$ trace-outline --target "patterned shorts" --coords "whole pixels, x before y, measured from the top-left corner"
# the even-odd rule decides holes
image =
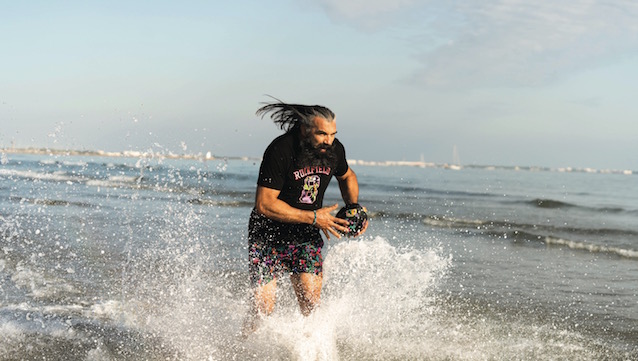
[[[317,228],[311,225],[282,223],[269,219],[253,210],[249,223],[249,240],[248,244],[249,258],[249,269],[252,286],[266,284],[284,272],[289,272],[294,274],[303,273],[312,273],[316,275],[322,273],[322,266],[323,260],[321,250],[323,246],[323,240]]]
[[[320,246],[312,243],[283,245],[275,245],[252,243],[249,247],[249,258],[250,262],[249,267],[252,286],[264,285],[285,272],[289,272],[294,274],[305,273],[311,273],[317,275],[322,273],[322,266],[323,260]]]

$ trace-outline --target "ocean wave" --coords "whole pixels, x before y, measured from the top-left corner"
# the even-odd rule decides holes
[[[538,198],[540,199],[536,199],[526,202],[527,203],[531,205],[539,208],[552,209],[566,208],[577,207],[573,204],[571,204],[566,202],[549,199],[542,199]]]
[[[44,172],[38,172],[30,170],[24,170],[0,169],[0,177],[15,178],[25,178],[33,180],[47,181],[62,182],[76,182],[80,179],[76,176],[70,176],[64,172],[54,172],[50,173]]]
[[[594,212],[613,213],[620,213],[624,212],[631,213],[637,213],[638,210],[629,210],[619,207],[599,207],[585,206],[567,202],[551,199],[538,198],[531,200],[522,202],[524,204],[543,209],[576,209]],[[516,201],[511,203],[517,204],[521,202]]]
[[[638,250],[627,248],[605,245],[597,244],[589,242],[573,240],[559,237],[541,235],[527,232],[517,231],[513,231],[506,234],[493,234],[508,239],[512,239],[517,242],[524,241],[530,241],[539,246],[563,246],[573,250],[586,251],[592,253],[608,254],[625,258],[638,260]]]
[[[624,258],[637,259],[638,261],[638,251],[636,250],[610,246],[594,244],[590,243],[559,238],[549,236],[543,238],[547,245],[552,245],[565,246],[571,249],[587,251],[591,253],[603,253],[616,255]]]
[[[195,205],[209,206],[230,207],[250,207],[254,206],[254,202],[243,201],[239,200],[238,201],[234,200],[216,200],[208,199],[195,198],[187,200],[187,203]]]
[[[557,246],[564,246],[572,250],[585,251],[592,253],[599,253],[631,259],[638,260],[638,250],[627,248],[598,244],[590,242],[566,239],[567,238],[540,234],[523,231],[516,230],[506,232],[490,231],[486,233],[492,236],[510,240],[517,244],[524,244],[538,247]]]
[[[76,161],[62,160],[62,161],[54,159],[45,159],[38,161],[39,164],[48,166],[53,165],[60,165],[74,167],[86,167],[89,163],[82,161]]]
[[[425,215],[419,216],[414,214],[409,217],[421,217],[424,224],[441,228],[457,228],[461,229],[466,228],[499,231],[506,232],[512,230],[516,230],[523,231],[527,230],[532,231],[543,231],[550,234],[563,233],[592,236],[613,236],[638,237],[638,231],[625,229],[603,228],[584,228],[565,226],[559,226],[547,224],[541,224],[521,223],[510,221],[486,220],[457,218],[453,217],[437,215]]]
[[[89,203],[63,200],[55,199],[31,198],[19,197],[11,196],[10,200],[21,203],[28,203],[37,205],[56,206],[63,206],[65,207],[70,206],[74,206],[86,208],[93,207],[93,205]]]
[[[369,183],[362,179],[360,186],[362,188],[371,188],[371,190],[380,191],[387,193],[399,193],[409,195],[419,195],[419,197],[431,195],[443,195],[449,197],[453,196],[456,197],[483,198],[485,197],[492,198],[499,195],[483,192],[476,192],[456,190],[450,190],[421,187],[414,185],[394,185],[374,183]]]
[[[107,181],[113,182],[126,183],[137,183],[141,182],[144,178],[143,176],[137,175],[133,176],[121,175],[109,175],[111,176],[107,176]]]
[[[150,184],[144,187],[140,184],[146,179],[141,176],[113,175],[108,175],[105,177],[95,177],[79,174],[71,174],[63,171],[47,172],[40,172],[29,170],[18,170],[0,169],[0,177],[6,177],[10,179],[14,179],[19,178],[34,181],[42,181],[58,183],[64,183],[69,185],[76,184],[84,184],[88,186],[115,188],[127,187],[128,188],[144,188],[158,190],[165,190],[172,193],[172,190],[162,186]]]
[[[638,236],[638,232],[632,230],[601,228],[589,228],[563,227],[548,225],[544,225],[499,221],[468,219],[434,215],[424,216],[422,220],[425,224],[433,227],[455,229],[475,232],[489,236],[512,240],[518,242],[531,241],[530,245],[556,245],[565,246],[571,249],[612,255],[632,259],[638,259],[638,251],[629,247],[600,244],[607,238],[623,237],[629,239],[634,239]],[[583,237],[587,239],[598,238],[598,241],[585,241],[568,239],[572,237],[576,238]]]
[[[469,219],[455,218],[446,216],[430,215],[423,218],[423,223],[433,226],[437,227],[448,228],[458,228],[471,227],[473,228],[482,227],[486,225],[494,225],[494,222]]]
[[[80,290],[63,279],[47,273],[43,270],[37,268],[23,262],[19,262],[11,272],[11,282],[17,287],[26,291],[28,295],[38,300],[47,300],[56,299],[63,295],[75,295],[80,293]],[[67,272],[73,272],[70,268]]]
[[[91,306],[76,304],[40,307],[23,303],[19,304],[10,304],[0,308],[0,360],[18,359],[103,360],[127,359],[144,360],[167,359],[182,359],[176,350],[164,340],[148,332],[141,331],[135,327],[129,326],[121,320],[123,312],[113,315],[109,314],[107,319],[101,319],[102,315],[91,313],[95,309],[100,310],[100,305]]]
[[[74,184],[85,184],[90,186],[115,187],[137,187],[140,182],[143,178],[139,176],[126,176],[122,175],[106,176],[106,178],[100,178],[79,174],[71,174],[62,171],[50,172],[40,172],[29,170],[16,170],[0,169],[0,175],[11,179],[20,178],[35,181],[44,181],[58,183],[65,183],[69,185]]]
[[[48,172],[44,171],[9,169],[0,169],[0,178],[5,177],[11,180],[23,179],[35,182],[39,181],[70,185],[77,184],[84,184],[88,186],[111,188],[145,189],[169,193],[181,193],[197,195],[203,195],[208,194],[217,195],[224,193],[234,196],[243,196],[246,191],[230,191],[218,189],[215,182],[210,183],[205,180],[221,179],[225,182],[231,181],[237,184],[253,178],[234,173],[222,174],[214,172],[203,172],[187,170],[176,170],[168,168],[161,173],[157,169],[152,173],[126,174],[122,172],[116,172],[117,174],[106,174],[89,171],[82,173],[59,171]]]

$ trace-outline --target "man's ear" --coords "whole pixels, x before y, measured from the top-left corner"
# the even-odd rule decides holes
[[[301,124],[300,131],[303,138],[307,137],[309,133],[310,127],[304,124]]]

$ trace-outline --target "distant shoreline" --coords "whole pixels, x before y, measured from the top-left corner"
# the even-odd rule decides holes
[[[229,160],[260,161],[262,158],[231,156],[223,156],[213,155],[211,152],[194,154],[176,154],[172,152],[167,153],[132,151],[111,152],[100,150],[70,150],[43,148],[0,148],[0,154],[22,154],[45,155],[70,156],[86,156],[109,157],[177,159],[204,161],[217,160]],[[353,165],[372,166],[403,166],[425,168],[440,168],[452,170],[471,169],[496,170],[531,171],[541,171],[587,173],[614,174],[631,175],[638,173],[632,170],[625,170],[605,169],[601,170],[590,168],[580,168],[566,167],[556,168],[532,166],[508,166],[474,165],[440,164],[422,161],[371,161],[348,159],[348,162]]]
[[[39,148],[1,148],[0,152],[11,154],[55,155],[66,156],[87,156],[110,157],[148,158],[177,159],[200,160],[222,160],[226,159],[245,160],[256,160],[257,158],[244,157],[222,156],[213,155],[209,152],[205,154],[200,153],[196,154],[176,154],[172,152],[165,153],[155,152],[128,151],[114,152],[99,150],[71,150],[61,149]]]

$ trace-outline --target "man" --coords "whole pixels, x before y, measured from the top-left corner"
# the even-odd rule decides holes
[[[247,332],[255,329],[257,316],[270,314],[274,309],[277,277],[284,271],[291,274],[291,280],[302,314],[307,316],[319,303],[322,284],[322,252],[323,242],[320,229],[329,240],[331,234],[338,238],[347,231],[347,221],[332,216],[331,212],[337,209],[338,204],[327,207],[322,206],[325,191],[333,175],[337,178],[343,200],[347,204],[357,203],[359,189],[356,175],[348,166],[343,145],[335,138],[337,132],[335,114],[328,108],[316,105],[312,106],[276,102],[265,105],[255,113],[262,116],[269,114],[285,133],[277,138],[267,147],[260,167],[255,204],[249,220],[249,264],[251,283],[254,288],[254,303]],[[366,223],[357,235],[362,234],[367,227]]]

